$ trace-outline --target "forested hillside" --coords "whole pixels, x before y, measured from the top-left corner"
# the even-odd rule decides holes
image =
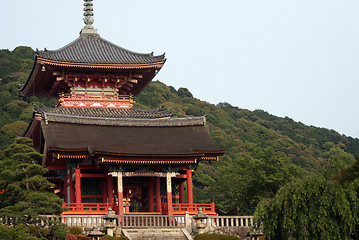
[[[165,109],[171,108],[176,117],[197,116],[206,116],[209,123],[212,137],[218,147],[226,149],[227,153],[217,162],[208,163],[203,161],[198,167],[194,178],[196,202],[207,202],[214,199],[217,206],[226,211],[237,207],[241,214],[253,214],[255,207],[260,200],[267,197],[273,197],[280,188],[291,180],[301,178],[307,175],[326,172],[335,163],[345,164],[337,167],[342,168],[353,161],[352,154],[356,155],[359,151],[359,140],[341,135],[333,130],[308,126],[287,117],[283,118],[274,116],[262,110],[252,111],[235,107],[226,102],[215,105],[194,98],[188,89],[184,88],[175,89],[158,81],[154,81],[137,97],[135,107],[145,109],[152,109],[156,108]],[[14,137],[21,136],[31,118],[34,103],[55,106],[56,99],[47,101],[33,97],[21,97],[18,90],[18,85],[24,83],[32,67],[34,52],[30,47],[17,47],[13,51],[5,50],[0,50],[0,77],[1,81],[0,90],[0,148],[4,149],[11,143]]]

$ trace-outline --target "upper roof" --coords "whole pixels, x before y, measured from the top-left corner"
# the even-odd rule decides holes
[[[50,51],[46,49],[43,51],[37,51],[36,53],[38,57],[61,62],[81,63],[96,64],[145,64],[161,62],[165,61],[165,54],[157,56],[153,56],[153,53],[146,54],[136,53],[116,45],[102,38],[97,34],[81,34],[80,37],[64,47],[54,51]]]
[[[130,83],[123,87],[121,94],[137,96],[158,72],[166,61],[165,54],[154,56],[153,53],[145,54],[137,53],[118,46],[102,38],[96,33],[81,33],[79,38],[64,47],[54,51],[50,51],[46,49],[42,51],[37,50],[33,68],[27,80],[20,90],[24,96],[55,97],[59,96],[57,90],[52,91],[57,85],[53,83],[60,84],[65,80],[59,81],[57,73],[61,73],[64,80],[64,69],[72,72],[89,73],[95,73],[100,77],[107,74],[122,74],[125,72],[130,72],[130,74],[137,74],[141,76],[136,79],[136,84]]]

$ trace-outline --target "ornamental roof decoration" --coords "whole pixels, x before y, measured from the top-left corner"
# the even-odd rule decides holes
[[[85,3],[84,4],[85,7],[84,10],[85,11],[83,15],[85,16],[84,19],[85,26],[84,29],[94,29],[93,25],[92,25],[94,21],[93,14],[94,16],[93,9],[93,5],[92,1],[94,0],[84,0]]]

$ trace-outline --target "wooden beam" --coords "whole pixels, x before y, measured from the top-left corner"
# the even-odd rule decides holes
[[[130,87],[126,85],[122,85],[121,88],[124,88],[129,91],[132,89]]]
[[[143,78],[143,75],[141,74],[132,74],[132,77],[135,78]]]
[[[119,89],[120,94],[127,95],[128,95],[128,92],[122,89]]]
[[[138,83],[138,81],[139,80],[130,78],[126,80],[129,82],[134,83]]]
[[[132,88],[134,85],[134,84],[127,82],[126,85]]]

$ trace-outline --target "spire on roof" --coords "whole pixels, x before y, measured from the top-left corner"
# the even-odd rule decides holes
[[[94,21],[93,14],[94,16],[93,9],[93,5],[92,1],[94,0],[84,0],[84,13],[83,15],[85,16],[83,20],[84,20],[85,26],[81,31],[81,35],[84,34],[97,34],[97,29],[94,29],[94,26],[92,25]]]

